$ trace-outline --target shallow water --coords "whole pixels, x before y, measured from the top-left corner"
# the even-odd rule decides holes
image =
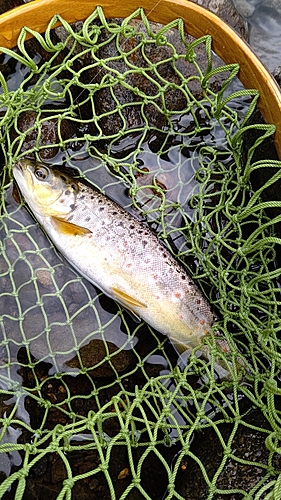
[[[13,195],[13,185],[7,191],[5,196],[7,215],[0,229],[0,236],[5,253],[5,260],[2,260],[2,271],[7,270],[0,278],[0,288],[6,295],[2,296],[0,311],[2,318],[3,337],[10,340],[3,347],[1,373],[4,377],[6,359],[10,357],[16,360],[19,347],[24,340],[34,358],[53,364],[50,374],[60,371],[69,371],[68,361],[72,359],[76,351],[94,339],[110,341],[119,348],[130,349],[136,344],[137,340],[125,334],[126,328],[123,323],[122,315],[116,315],[119,307],[111,301],[112,311],[104,309],[102,299],[103,295],[73,269],[54,248],[49,240],[25,208],[19,206]],[[140,165],[148,166],[143,173],[137,176],[136,181],[139,190],[135,198],[140,207],[149,212],[146,218],[153,226],[155,230],[162,231],[162,226],[158,218],[161,199],[152,192],[153,178],[164,185],[169,206],[164,215],[165,231],[172,231],[171,241],[182,252],[187,249],[185,237],[181,229],[184,216],[192,221],[194,210],[189,205],[189,199],[199,190],[199,185],[193,176],[200,166],[196,152],[188,158],[182,155],[177,135],[175,138],[175,146],[170,148],[164,160],[150,150],[147,143],[138,157]],[[87,179],[138,218],[142,218],[141,213],[134,208],[125,184],[120,182],[120,178],[107,170],[98,159],[93,159],[83,150],[69,158],[67,164],[87,174]],[[213,130],[209,137],[209,145],[221,146],[222,141]],[[65,153],[58,153],[51,163],[59,163],[67,158]],[[10,375],[19,381],[16,362],[10,369]],[[221,161],[228,162],[229,152],[221,150]],[[12,265],[13,270],[12,279],[8,272]],[[17,296],[12,295],[17,289]]]
[[[52,246],[42,231],[38,232],[38,228],[30,214],[15,201],[10,187],[6,194],[6,210],[14,218],[9,218],[1,229],[1,238],[9,261],[1,259],[2,272],[13,266],[13,282],[4,273],[1,278],[1,287],[6,293],[0,311],[5,319],[3,337],[11,340],[8,352],[5,343],[2,348],[2,359],[16,359],[18,348],[24,337],[34,358],[52,362],[54,371],[65,371],[65,363],[72,358],[75,350],[88,343],[93,335],[97,339],[111,340],[118,348],[131,349],[135,343],[123,332],[127,330],[120,315],[116,316],[117,305],[110,311],[104,309],[101,304],[99,292],[77,274],[62,258]],[[189,203],[190,199],[200,188],[195,176],[204,159],[199,162],[197,150],[201,144],[221,149],[220,161],[227,163],[229,154],[222,131],[215,123],[206,123],[207,131],[201,139],[191,147],[191,140],[187,151],[181,135],[190,125],[190,118],[185,115],[173,118],[174,132],[170,141],[160,157],[153,152],[153,135],[148,141],[144,141],[137,157],[139,172],[135,180],[137,191],[135,197],[140,213],[134,208],[126,186],[119,181],[119,176],[102,167],[100,160],[89,156],[83,147],[78,152],[58,153],[51,163],[60,163],[64,161],[83,172],[92,183],[135,215],[141,217],[141,210],[148,212],[147,221],[153,224],[153,229],[162,231],[159,221],[161,198],[155,194],[153,186],[163,188],[170,207],[164,217],[166,231],[171,230],[173,243],[178,250],[182,251],[187,249],[185,238],[177,228],[181,228],[183,216],[192,221],[194,210]],[[112,143],[110,153],[121,166],[124,158],[127,164],[136,160],[134,150],[130,157],[131,138],[128,134],[125,139]],[[18,63],[8,79],[9,90],[15,90],[27,74],[27,69]],[[251,2],[251,6],[256,8],[248,19],[257,30],[261,17],[261,2]],[[238,100],[231,104],[243,116],[245,103]],[[18,381],[17,363],[12,364],[10,369]],[[265,23],[267,33],[275,37],[275,32]],[[262,4],[272,15],[269,4]],[[254,30],[252,26],[250,42],[252,43]],[[12,293],[18,289],[18,300]],[[52,320],[49,324],[45,311]],[[8,62],[8,56],[4,57],[4,63]],[[236,90],[237,84],[231,90]],[[178,209],[177,204],[183,209]]]
[[[3,337],[10,340],[11,344],[3,347],[3,358],[2,374],[5,370],[5,362],[9,356],[16,360],[18,348],[24,341],[34,358],[52,363],[54,372],[68,370],[65,364],[72,358],[77,350],[90,342],[92,338],[110,340],[119,348],[130,349],[135,343],[123,333],[128,330],[116,304],[108,312],[102,305],[101,294],[75,272],[56,251],[44,233],[40,231],[30,213],[14,199],[12,185],[6,193],[5,201],[8,218],[4,217],[1,232],[6,258],[3,265],[7,272],[1,276],[1,287],[8,294],[3,297],[1,311],[4,320]],[[118,172],[106,167],[98,156],[90,156],[86,148],[78,145],[63,152],[58,152],[49,162],[55,164],[64,163],[79,170],[97,187],[139,218],[146,212],[146,219],[157,232],[170,233],[170,245],[182,252],[188,249],[184,233],[177,230],[193,219],[194,210],[190,205],[190,199],[198,192],[200,184],[194,176],[204,163],[209,161],[208,155],[199,159],[201,146],[218,148],[220,161],[227,165],[231,155],[224,132],[215,119],[209,119],[209,103],[195,116],[205,128],[200,133],[192,131],[196,129],[194,114],[173,115],[170,121],[171,132],[165,131],[165,141],[161,146],[161,155],[155,154],[155,143],[160,138],[149,132],[148,136],[128,134],[110,143],[108,153]],[[17,89],[28,73],[21,63],[17,63],[7,82],[10,91]],[[247,105],[246,101],[234,99],[232,106],[241,118]],[[128,165],[138,163],[138,173],[130,174]],[[134,201],[139,210],[132,206],[131,187],[135,190]],[[17,379],[16,361],[10,367]],[[164,213],[161,209],[164,192],[166,198]],[[234,91],[237,87],[237,80],[228,91]],[[4,63],[8,64],[8,56],[4,56]],[[25,89],[32,88],[32,84],[28,84]],[[159,186],[163,191],[156,193]],[[122,174],[124,183],[119,181]],[[137,325],[133,325],[133,335]]]

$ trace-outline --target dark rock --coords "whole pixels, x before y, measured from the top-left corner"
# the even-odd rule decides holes
[[[49,465],[49,458],[47,454],[46,454],[35,463],[31,469],[30,472],[31,477],[37,476],[38,477],[44,475],[47,471],[47,469]]]
[[[51,480],[53,484],[59,482],[60,482],[67,478],[67,473],[66,468],[64,463],[58,455],[54,455],[51,471]]]
[[[186,96],[180,87],[184,78],[188,79],[195,74],[195,66],[183,57],[174,63],[177,69],[184,76],[180,77],[172,62],[166,60],[172,57],[171,48],[167,45],[157,46],[153,44],[147,44],[144,49],[144,53],[137,48],[140,41],[140,35],[137,35],[127,39],[121,37],[119,42],[122,47],[122,51],[128,54],[127,58],[136,71],[128,74],[128,67],[123,60],[106,63],[111,67],[123,74],[124,81],[114,85],[114,98],[109,87],[99,90],[94,96],[97,117],[101,115],[100,125],[105,135],[112,135],[113,130],[120,130],[126,122],[126,129],[137,128],[143,126],[146,119],[152,128],[164,129],[167,125],[167,111],[183,111],[188,106]],[[179,32],[174,28],[165,33],[168,43],[172,44],[178,54],[186,54],[186,48],[180,37]],[[96,55],[103,61],[115,55],[117,50],[114,40],[98,50]],[[196,48],[196,61],[204,73],[207,67],[207,60],[205,46],[201,45]],[[187,84],[189,89],[196,98],[200,100],[204,95],[200,84],[197,79],[191,78]],[[210,89],[215,90],[219,89],[227,76],[219,74],[210,81]],[[131,22],[137,33],[145,32],[145,28],[140,20],[134,18]],[[105,70],[102,69],[89,77],[94,81],[100,83],[105,76]],[[162,25],[150,22],[150,26],[153,32],[158,32]],[[213,68],[221,65],[221,60],[214,54],[213,59]],[[142,95],[146,96],[146,103],[142,114],[141,111]],[[187,34],[186,39],[189,44],[195,39]],[[109,35],[102,32],[100,42]],[[120,103],[122,110],[116,109],[116,100]],[[121,23],[121,19],[111,19],[110,22]],[[161,90],[169,83],[170,87],[165,90]],[[103,115],[110,112],[108,116]]]
[[[120,35],[117,48],[115,39],[105,44],[110,35],[102,27],[97,42],[97,48],[94,60],[89,53],[76,59],[72,68],[78,73],[81,85],[73,86],[71,90],[74,101],[79,103],[79,111],[81,118],[89,121],[86,132],[94,137],[97,133],[97,129],[92,118],[93,108],[104,139],[96,146],[100,149],[106,149],[106,137],[112,144],[112,136],[122,130],[127,133],[144,126],[147,121],[152,128],[156,127],[156,142],[161,144],[161,130],[165,130],[169,125],[167,118],[167,112],[181,112],[188,108],[187,96],[183,90],[183,80],[193,95],[199,100],[203,97],[203,92],[200,82],[195,78],[191,78],[196,71],[194,65],[183,57],[177,60],[172,60],[173,52],[168,43],[172,44],[178,54],[186,54],[186,45],[182,42],[178,30],[171,29],[164,33],[168,44],[158,45],[147,43],[142,51],[138,47],[142,34],[147,32],[141,20],[133,19],[130,24],[137,34],[128,38]],[[245,23],[235,10],[230,0],[224,0],[219,2],[207,1],[207,6],[227,21],[241,33],[245,31]],[[207,68],[207,61],[205,45],[201,45],[195,48],[196,60],[203,73]],[[228,75],[219,72],[209,83],[210,89],[216,93],[220,88]],[[90,96],[87,84],[99,84],[103,82],[109,82],[104,88],[95,90],[92,97],[88,100]],[[57,37],[62,41],[66,40],[66,31],[61,27],[55,30]],[[213,53],[213,68],[218,67],[224,63]],[[129,136],[133,148],[137,146],[139,138],[137,134]],[[150,27],[156,34],[163,25],[151,22]],[[119,46],[126,55],[130,68],[124,58],[118,58]],[[114,18],[108,19],[109,23],[121,24],[122,19]],[[81,22],[73,25],[74,31],[81,29]],[[186,35],[186,41],[190,43],[195,40],[192,36]],[[94,65],[86,71],[80,71],[88,65]],[[68,42],[68,48],[71,48],[71,42]],[[80,47],[78,43],[74,52]],[[121,74],[116,76],[116,70]],[[96,21],[97,27],[101,23]],[[101,63],[97,64],[98,59]]]
[[[58,146],[54,147],[50,146],[60,143],[59,136],[59,130],[63,140],[65,140],[73,136],[75,132],[75,129],[72,122],[65,120],[58,121],[57,119],[48,118],[47,113],[41,113],[40,119],[40,123],[36,124],[37,114],[35,111],[25,111],[19,115],[17,119],[17,123],[11,133],[13,141],[17,136],[16,128],[25,135],[24,141],[21,147],[22,152],[26,151],[32,148],[40,147],[47,145],[51,145],[47,148],[41,149],[40,154],[42,160],[50,159],[54,157],[58,151]],[[40,133],[40,138],[38,142],[38,136]]]
[[[81,368],[81,366],[89,369],[89,373],[94,377],[109,377],[116,376],[116,372],[121,373],[123,372],[136,361],[136,356],[132,350],[122,350],[118,353],[119,349],[113,343],[104,341],[99,339],[95,339],[85,346],[81,347],[79,351],[81,361],[81,365],[77,355],[66,363],[71,368]],[[110,360],[106,359],[110,355]]]
[[[14,72],[15,72],[16,60],[11,58],[4,62],[4,56],[2,53],[0,56],[0,69],[2,73],[6,80],[8,80],[10,74]]]
[[[277,67],[276,67],[274,71],[273,70],[272,74],[280,87],[281,87],[281,65]]]
[[[0,14],[2,14],[7,11],[21,5],[23,5],[25,4],[24,0],[0,0]]]
[[[269,423],[260,411],[257,409],[252,411],[243,419],[244,425],[240,423],[231,443],[231,457],[227,459],[225,466],[216,481],[216,489],[223,490],[239,489],[246,493],[227,493],[228,500],[242,500],[260,480],[260,487],[271,480],[266,467],[270,462],[270,453],[265,444],[265,440],[270,429]],[[216,425],[217,431],[210,427],[197,434],[189,449],[201,462],[210,481],[212,481],[223,459],[230,435],[233,431],[233,424],[227,423]],[[209,489],[197,461],[187,455],[182,461],[176,479],[176,491],[186,500],[207,500]],[[270,469],[280,470],[281,462],[281,457],[275,453],[272,458],[272,466],[268,465]],[[222,493],[214,493],[213,500],[224,500],[226,495]],[[261,500],[270,492],[267,490]],[[226,445],[222,447],[222,440]]]

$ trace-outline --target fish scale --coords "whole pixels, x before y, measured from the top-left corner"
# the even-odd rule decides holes
[[[73,178],[59,169],[49,167],[30,160],[21,160],[13,168],[15,178],[24,197],[31,210],[54,244],[71,265],[84,277],[131,312],[171,339],[179,352],[198,346],[203,338],[210,330],[215,319],[212,309],[193,280],[147,226],[97,190]]]

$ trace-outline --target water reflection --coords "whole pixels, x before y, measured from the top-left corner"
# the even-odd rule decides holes
[[[7,451],[7,453],[0,453],[0,470],[8,477],[10,474],[12,466],[17,466],[21,465],[22,461],[21,457],[18,451],[14,450],[15,451]],[[7,444],[17,443],[19,437],[22,433],[22,429],[13,428],[12,426],[8,426],[2,438],[0,437],[0,445]],[[3,433],[3,429],[1,433]]]

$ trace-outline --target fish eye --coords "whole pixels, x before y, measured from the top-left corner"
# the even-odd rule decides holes
[[[42,166],[35,169],[34,174],[39,180],[46,180],[49,174],[49,170],[46,168]]]

